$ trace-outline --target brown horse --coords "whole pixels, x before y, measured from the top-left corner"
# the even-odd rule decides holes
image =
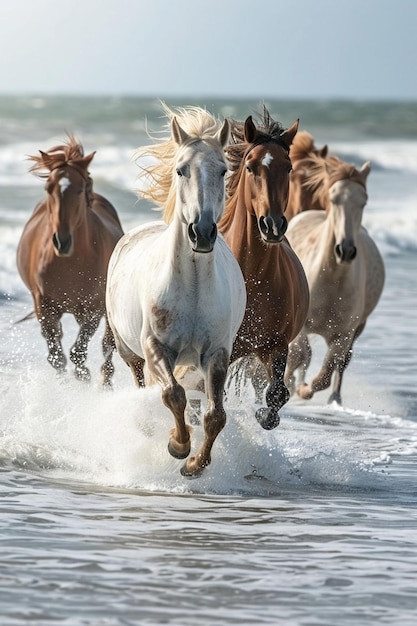
[[[263,367],[263,379],[267,378],[266,406],[257,410],[256,417],[263,428],[272,429],[279,424],[279,409],[289,400],[289,392],[283,382],[289,344],[303,327],[309,304],[309,289],[303,268],[285,236],[287,221],[284,215],[287,206],[291,165],[289,149],[298,128],[298,120],[286,131],[270,115],[265,107],[257,128],[250,115],[244,123],[231,121],[231,142],[227,150],[232,172],[228,182],[226,209],[223,217],[219,223],[219,228],[240,264],[247,288],[247,305],[244,319],[236,338],[231,357],[231,363],[242,357],[256,357]]]
[[[105,314],[105,286],[108,261],[116,243],[123,234],[122,228],[115,209],[105,198],[93,192],[93,182],[87,171],[95,153],[84,156],[83,146],[70,135],[66,144],[53,147],[48,152],[29,157],[35,163],[29,170],[46,179],[46,198],[38,204],[23,231],[17,250],[17,265],[21,278],[32,294],[36,315],[48,347],[48,361],[59,373],[65,370],[67,360],[61,344],[62,334],[61,316],[65,313],[72,313],[80,327],[78,336],[70,352],[70,359],[75,364],[75,376],[81,380],[90,380],[90,372],[85,365],[88,343],[97,329],[101,319]],[[114,339],[106,318],[106,323],[102,346],[105,361],[101,369],[103,385],[110,386],[114,369],[112,358],[114,347]]]
[[[307,276],[311,294],[309,311],[304,328],[290,346],[285,379],[291,390],[305,399],[311,398],[315,392],[329,388],[334,373],[333,391],[328,401],[341,404],[341,389],[343,373],[350,361],[354,342],[364,329],[368,317],[378,303],[384,285],[384,264],[377,247],[361,223],[363,210],[367,200],[366,180],[370,170],[370,163],[365,163],[359,171],[352,165],[342,161],[334,162],[332,168],[319,156],[311,159],[309,176],[304,182],[304,186],[313,196],[313,201],[325,210],[305,210],[290,221],[287,236],[303,264]],[[310,384],[306,384],[305,377],[312,353],[308,338],[309,334],[320,334],[326,341],[328,348],[321,370],[312,380]],[[299,370],[299,380],[294,376]]]

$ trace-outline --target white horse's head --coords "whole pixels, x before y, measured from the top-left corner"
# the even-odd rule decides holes
[[[175,164],[176,180],[176,210],[181,212],[176,214],[188,225],[188,235],[192,249],[196,252],[212,252],[217,236],[217,223],[224,211],[225,195],[225,182],[224,178],[227,171],[227,167],[223,150],[228,141],[229,135],[229,124],[226,119],[222,126],[212,136],[206,135],[196,137],[187,133],[180,125],[176,116],[171,119],[171,128],[172,136],[178,148]]]

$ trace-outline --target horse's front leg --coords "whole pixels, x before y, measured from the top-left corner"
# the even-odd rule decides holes
[[[184,415],[186,406],[186,396],[184,388],[177,382],[173,374],[175,359],[171,351],[154,337],[151,337],[146,340],[144,347],[144,353],[148,377],[162,387],[162,399],[164,403],[172,412],[175,420],[175,427],[171,430],[168,448],[170,454],[176,458],[181,459],[186,458],[190,451],[190,434],[191,428],[185,424],[185,419]]]
[[[202,472],[211,462],[211,449],[218,435],[224,427],[226,423],[226,413],[223,406],[225,382],[229,363],[229,355],[226,349],[222,348],[212,355],[204,366],[206,373],[207,408],[204,417],[204,439],[202,445],[197,453],[188,459],[181,469],[182,476],[191,477],[198,477]]]
[[[90,381],[91,377],[90,371],[85,365],[87,354],[88,345],[90,341],[97,329],[100,321],[100,315],[92,315],[90,319],[86,320],[84,317],[75,316],[77,321],[80,326],[79,332],[75,342],[70,351],[70,358],[75,366],[74,372],[77,379],[83,381]]]
[[[281,346],[280,348],[276,348],[269,357],[266,364],[266,368],[268,375],[270,381],[266,390],[266,402],[267,406],[259,408],[255,414],[257,420],[264,429],[269,430],[276,428],[280,422],[279,409],[289,400],[290,394],[284,382],[284,376],[287,358],[288,346]]]
[[[37,317],[40,324],[42,336],[46,339],[48,350],[48,355],[47,360],[60,374],[65,371],[67,360],[63,350],[61,341],[63,336],[61,320],[62,312],[48,303],[35,304]]]

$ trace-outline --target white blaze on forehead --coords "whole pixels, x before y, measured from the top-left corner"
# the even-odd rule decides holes
[[[62,195],[69,186],[70,186],[71,182],[68,177],[64,177],[60,179],[59,184],[61,192]]]
[[[262,165],[269,167],[269,165],[272,161],[273,159],[273,155],[272,157],[271,153],[267,152],[264,157],[262,161]]]

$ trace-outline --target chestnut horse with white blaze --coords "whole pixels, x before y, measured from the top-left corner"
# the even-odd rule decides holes
[[[289,344],[301,330],[306,318],[309,302],[309,292],[306,278],[302,265],[285,236],[288,224],[285,214],[288,202],[290,173],[292,168],[289,151],[298,128],[298,120],[286,130],[270,117],[269,113],[265,107],[258,128],[250,115],[244,122],[231,121],[231,141],[226,151],[232,171],[228,182],[226,208],[223,216],[219,223],[219,229],[238,261],[244,277],[247,291],[247,304],[244,319],[235,340],[231,357],[232,362],[245,357],[243,363],[253,362],[253,356],[262,366],[252,378],[259,401],[266,384],[266,405],[257,409],[256,418],[264,429],[272,429],[279,425],[279,409],[289,400],[289,392],[283,381]]]
[[[81,380],[90,380],[90,373],[85,364],[88,344],[103,317],[106,321],[102,347],[105,360],[101,370],[103,386],[110,386],[114,369],[112,358],[115,347],[112,333],[107,321],[105,307],[105,287],[108,262],[115,245],[123,234],[122,228],[116,211],[107,199],[93,191],[93,182],[88,170],[95,153],[84,156],[83,146],[71,134],[66,144],[53,147],[48,151],[29,157],[34,163],[30,170],[46,180],[46,197],[35,208],[21,235],[17,251],[17,267],[23,281],[32,294],[36,315],[48,348],[48,362],[59,372],[65,371],[67,361],[61,342],[63,334],[61,320],[64,313],[72,314],[79,326],[79,333],[70,351],[70,358],[74,365],[76,377]]]

